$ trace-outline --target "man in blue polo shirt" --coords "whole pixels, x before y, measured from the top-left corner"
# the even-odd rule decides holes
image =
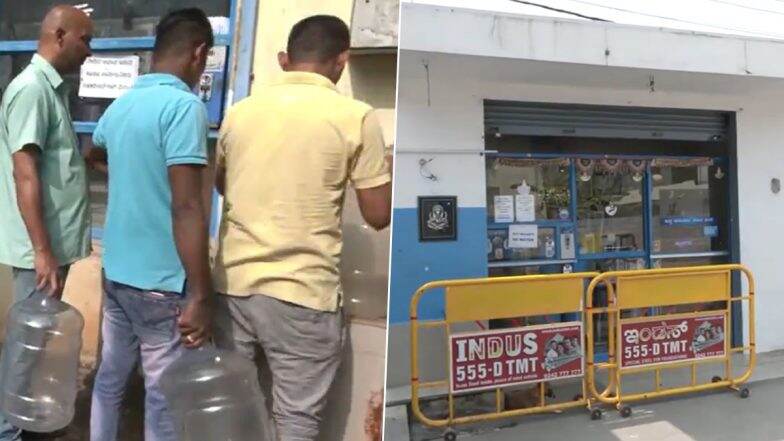
[[[104,148],[108,160],[109,186],[104,241],[104,305],[102,358],[95,381],[91,414],[91,441],[115,441],[125,386],[139,358],[144,371],[146,392],[145,415],[145,441],[175,440],[174,426],[159,385],[161,373],[180,356],[184,347],[199,347],[209,336],[213,296],[208,259],[208,230],[201,178],[207,161],[207,141],[208,123],[205,105],[192,92],[204,70],[208,52],[213,44],[212,28],[205,14],[200,9],[186,9],[169,13],[158,25],[151,73],[140,77],[134,87],[110,106],[100,120],[93,137],[95,147]]]

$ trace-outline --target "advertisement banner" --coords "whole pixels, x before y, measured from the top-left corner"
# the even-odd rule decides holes
[[[453,393],[481,390],[565,378],[582,377],[584,367],[582,322],[569,322],[553,324],[501,329],[470,333],[457,333],[450,336],[450,361],[451,389]]]
[[[725,339],[726,321],[724,313],[717,314],[666,319],[662,318],[654,318],[621,323],[621,338],[619,342],[620,368],[629,368],[710,358],[725,357]]]

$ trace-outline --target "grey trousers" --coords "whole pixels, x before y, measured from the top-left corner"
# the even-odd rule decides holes
[[[244,297],[218,295],[215,324],[215,342],[217,346],[238,352],[249,359],[256,360],[257,350],[261,351],[271,374],[272,410],[277,437],[268,432],[266,439],[284,441],[314,441],[318,437],[322,414],[330,388],[335,379],[340,362],[346,334],[342,309],[336,312],[325,312],[302,307],[263,295]],[[264,366],[260,366],[259,372],[265,372]],[[262,378],[262,389],[265,383],[270,383]]]
[[[30,269],[12,268],[14,284],[14,303],[25,300],[37,292],[36,285],[36,274],[35,270]],[[66,279],[70,269],[70,264],[59,268],[58,272],[61,278]]]

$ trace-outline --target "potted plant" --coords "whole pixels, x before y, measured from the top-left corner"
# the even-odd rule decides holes
[[[559,212],[561,209],[568,208],[570,200],[568,187],[562,186],[559,187],[543,187],[539,189],[536,189],[537,196],[538,194],[540,210],[545,213],[547,219],[559,219]]]

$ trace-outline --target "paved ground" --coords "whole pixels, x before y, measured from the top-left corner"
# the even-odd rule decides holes
[[[751,398],[743,400],[734,392],[719,392],[655,402],[639,403],[633,406],[633,415],[625,420],[614,411],[607,411],[602,421],[591,421],[585,411],[571,411],[563,414],[540,416],[519,420],[511,426],[475,428],[470,432],[460,432],[457,438],[475,441],[516,441],[525,440],[548,441],[726,441],[748,440],[759,441],[784,441],[784,419],[781,412],[781,403],[784,398],[784,379],[773,379],[750,384]],[[434,439],[432,434],[419,439]]]

